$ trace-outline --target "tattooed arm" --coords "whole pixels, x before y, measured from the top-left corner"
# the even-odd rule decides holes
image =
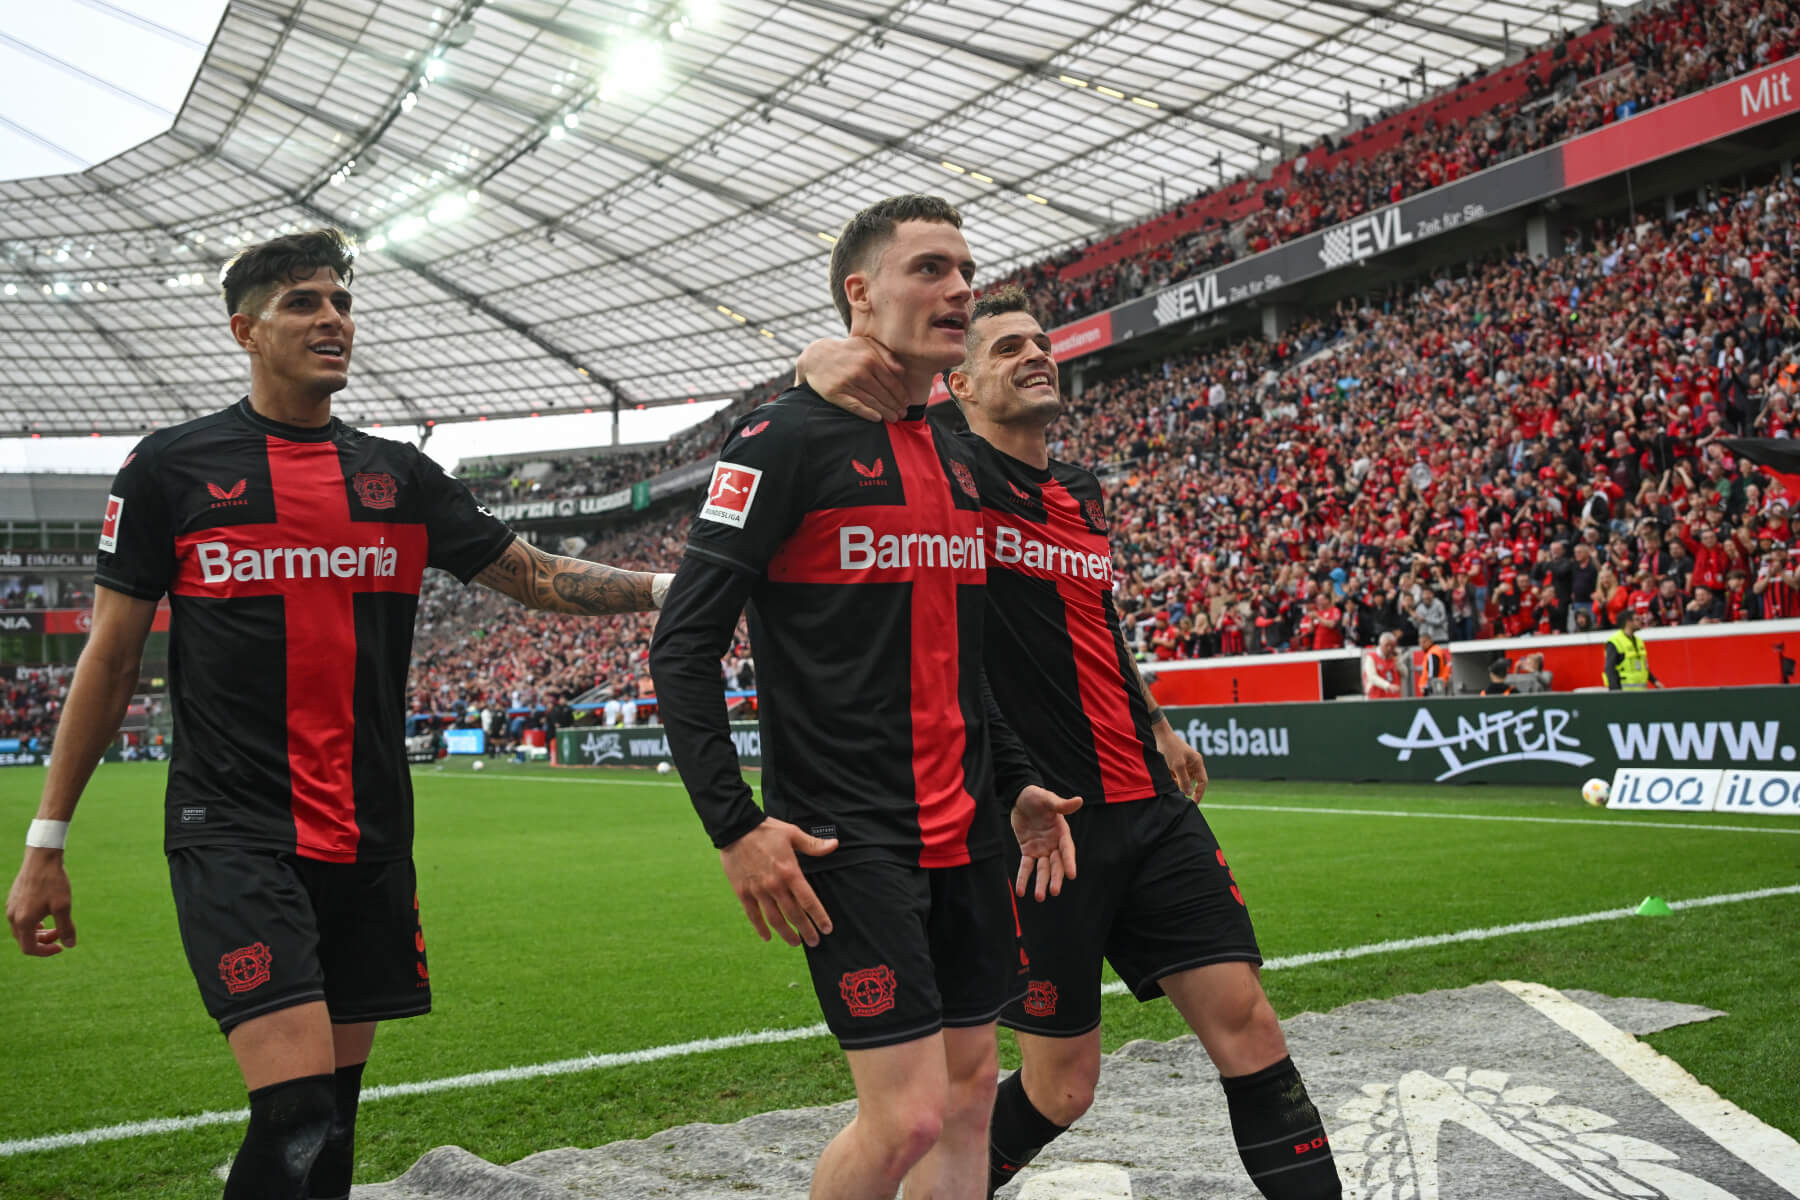
[[[473,581],[510,596],[529,608],[580,615],[601,615],[659,609],[671,575],[626,570],[585,560],[548,554],[521,537],[516,537],[499,558],[476,575]]]

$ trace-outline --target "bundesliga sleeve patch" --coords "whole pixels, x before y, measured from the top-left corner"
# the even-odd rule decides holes
[[[108,495],[101,532],[98,543],[98,550],[108,553],[117,553],[117,535],[123,507],[123,499],[116,495]]]
[[[699,512],[699,518],[743,529],[747,518],[763,473],[760,469],[722,462],[716,464],[709,486],[707,498]]]

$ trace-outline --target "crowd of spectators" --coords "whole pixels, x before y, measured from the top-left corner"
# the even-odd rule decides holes
[[[58,716],[67,698],[69,682],[73,674],[73,666],[8,669],[8,678],[0,679],[0,738],[17,739],[24,745],[47,745],[51,739]]]
[[[1280,339],[1162,363],[1091,389],[1064,419],[1052,451],[1066,460],[1113,468],[1112,543],[1127,576],[1118,601],[1141,651],[1153,658],[1374,644],[1383,631],[1447,641],[1611,627],[1627,605],[1661,625],[1800,615],[1789,552],[1798,536],[1788,496],[1721,443],[1727,435],[1792,436],[1800,366],[1800,294],[1795,293],[1796,191],[1776,183],[1741,195],[1723,195],[1677,219],[1606,232],[1585,250],[1533,263],[1521,254],[1436,277],[1382,303],[1347,306]]]

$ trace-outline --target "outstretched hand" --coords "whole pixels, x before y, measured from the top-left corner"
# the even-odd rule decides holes
[[[838,846],[837,839],[820,839],[787,822],[768,817],[757,827],[720,850],[721,864],[753,927],[766,943],[772,931],[791,947],[803,943],[816,948],[822,935],[831,933],[830,918],[802,872],[796,856],[800,853],[816,857],[832,853]]]
[[[852,414],[874,422],[902,420],[909,406],[904,368],[890,350],[871,338],[859,336],[842,339],[820,339],[808,345],[797,362],[796,378],[835,405]]]
[[[76,932],[71,913],[71,891],[60,850],[51,851],[27,848],[24,861],[7,897],[6,916],[12,933],[23,954],[30,956],[52,956],[76,945]],[[44,927],[45,917],[54,917],[54,927]]]
[[[1073,838],[1066,817],[1081,808],[1081,797],[1063,798],[1039,786],[1029,786],[1021,791],[1011,814],[1012,826],[1020,847],[1021,857],[1014,886],[1017,896],[1025,897],[1035,871],[1034,899],[1041,902],[1048,896],[1059,895],[1065,878],[1076,877],[1076,854]]]

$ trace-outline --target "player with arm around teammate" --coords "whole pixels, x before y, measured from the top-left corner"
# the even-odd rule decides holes
[[[821,1154],[810,1193],[821,1200],[891,1197],[904,1180],[907,1195],[972,1200],[982,1194],[996,1075],[995,1018],[1026,987],[996,791],[1013,800],[1025,857],[1057,860],[1057,877],[1074,867],[1062,814],[1077,806],[1041,791],[1027,756],[994,722],[981,671],[987,573],[973,450],[923,420],[933,377],[962,358],[973,267],[955,209],[936,197],[905,196],[869,207],[847,222],[832,252],[832,295],[848,329],[881,337],[899,361],[903,418],[890,426],[860,422],[801,386],[739,420],[726,440],[652,644],[651,663],[673,756],[732,885],[757,933],[805,945],[809,970],[829,1026],[845,1051],[858,1096],[858,1114]],[[765,814],[742,779],[727,723],[717,664],[746,605],[757,665]]]
[[[1140,680],[1112,604],[1112,560],[1101,488],[1091,472],[1050,458],[1045,432],[1062,409],[1051,344],[1021,291],[1007,287],[973,304],[965,360],[947,379],[982,457],[981,492],[991,550],[986,665],[993,692],[1053,791],[1084,796],[1086,805],[1069,817],[1083,871],[1056,895],[1019,911],[1031,968],[1028,993],[1000,1018],[1018,1034],[1023,1067],[999,1087],[991,1133],[990,1195],[1089,1108],[1100,1071],[1100,965],[1105,957],[1142,1002],[1167,994],[1218,1066],[1240,1155],[1255,1186],[1271,1200],[1322,1200],[1342,1193],[1320,1118],[1290,1057],[1278,1020],[1259,983],[1260,954],[1242,894],[1206,821],[1182,793],[1204,793],[1204,762],[1170,728]],[[892,358],[880,344],[856,338],[808,347],[800,374],[827,395],[843,396],[876,419],[892,410]],[[1022,894],[1034,864],[1021,861],[1015,885]]]
[[[353,249],[336,229],[284,236],[242,252],[222,280],[231,333],[250,359],[250,392],[232,407],[146,436],[117,473],[102,524],[91,635],[78,663],[42,797],[7,904],[7,920],[23,954],[49,957],[77,944],[63,844],[79,798],[137,686],[142,652],[160,597],[171,599],[170,698],[176,728],[165,803],[165,842],[182,942],[205,1005],[225,1036],[249,1091],[251,1120],[224,1187],[227,1200],[344,1197],[350,1192],[356,1105],[377,1022],[429,1012],[430,989],[412,857],[412,789],[404,752],[405,684],[421,576],[428,565],[503,592],[534,608],[589,616],[654,608],[669,579],[546,554],[520,539],[415,447],[358,432],[331,416],[331,397],[347,385],[356,327],[351,291]]]

